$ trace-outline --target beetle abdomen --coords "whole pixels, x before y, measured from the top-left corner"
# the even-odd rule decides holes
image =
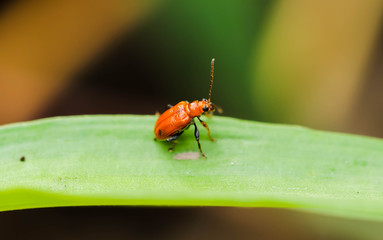
[[[154,129],[155,135],[158,140],[165,140],[171,136],[188,126],[191,120],[185,108],[187,104],[186,102],[180,102],[175,106],[169,109],[162,114],[157,121]]]

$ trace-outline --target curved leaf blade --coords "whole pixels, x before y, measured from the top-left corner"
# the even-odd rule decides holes
[[[214,143],[210,141],[201,127],[201,144],[209,159],[189,160],[173,160],[172,156],[177,153],[198,150],[192,130],[188,130],[180,139],[174,153],[168,153],[168,143],[153,141],[153,128],[156,116],[121,115],[117,116],[100,115],[94,116],[60,117],[7,125],[0,128],[0,176],[0,210],[7,210],[42,207],[66,206],[104,205],[228,206],[261,207],[289,207],[330,214],[370,219],[383,219],[383,141],[379,139],[312,130],[302,127],[260,123],[223,117],[214,117],[208,121],[213,135],[218,141]],[[19,161],[24,156],[26,161]]]

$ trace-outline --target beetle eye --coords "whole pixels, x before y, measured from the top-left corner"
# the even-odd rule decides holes
[[[205,112],[209,110],[208,106],[205,105],[205,107],[204,105],[202,110]]]

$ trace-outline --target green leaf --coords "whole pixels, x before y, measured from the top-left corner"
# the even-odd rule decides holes
[[[170,143],[153,141],[156,116],[121,116],[94,116],[60,117],[7,125],[0,128],[0,210],[6,210],[60,206],[111,205],[221,206],[266,207],[292,208],[334,215],[368,219],[383,220],[383,141],[379,139],[312,130],[302,127],[260,123],[216,116],[207,120],[216,142],[210,142],[204,128],[200,128],[202,148],[209,158],[194,160],[174,160],[173,156],[178,153],[198,150],[193,134],[193,129],[189,129],[180,139],[174,153],[167,152]]]

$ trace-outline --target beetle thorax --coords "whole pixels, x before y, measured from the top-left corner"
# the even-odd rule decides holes
[[[196,100],[188,104],[189,116],[192,118],[201,116],[201,115],[203,112],[202,107],[208,103],[204,101],[200,101]]]

